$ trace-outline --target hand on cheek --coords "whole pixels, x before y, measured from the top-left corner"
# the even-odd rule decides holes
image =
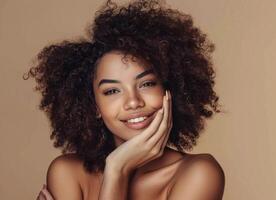
[[[112,152],[109,155],[106,160],[107,168],[121,172],[127,174],[150,161],[155,159],[162,155],[169,136],[170,131],[172,127],[172,113],[171,97],[170,93],[166,91],[166,95],[163,98],[163,107],[158,112],[154,119],[151,123],[149,127],[140,134],[125,142],[119,146]]]

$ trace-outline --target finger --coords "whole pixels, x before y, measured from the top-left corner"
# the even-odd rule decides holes
[[[169,109],[169,113],[168,126],[170,127],[172,124],[172,98],[171,93],[172,92],[168,91],[168,99]]]
[[[166,138],[165,138],[161,148],[164,149],[167,144],[168,139],[170,135],[173,124],[172,108],[172,97],[170,91],[169,94],[169,127],[168,125],[169,129],[167,135],[166,133]]]
[[[166,132],[166,131],[168,124],[167,119],[168,121],[168,99],[167,101],[168,95],[166,90],[166,96],[164,96],[163,101],[164,112],[164,116],[161,123],[160,122],[160,126],[158,128],[157,132],[154,134],[153,135],[148,141],[149,145],[153,145],[151,146],[154,147]]]
[[[53,200],[53,198],[49,191],[45,188],[45,189],[42,190],[43,193],[46,199],[47,200]]]
[[[168,93],[168,103],[167,101],[168,109],[168,116],[167,127],[165,131],[165,133],[157,143],[156,146],[157,150],[158,148],[161,153],[162,153],[167,143],[168,138],[170,133],[171,127],[172,111],[171,106],[172,108],[171,102],[171,98],[169,90]]]
[[[160,125],[160,124],[162,121],[164,113],[164,108],[161,108],[156,114],[155,118],[153,120],[147,129],[141,133],[142,134],[137,135],[137,137],[142,139],[142,140],[146,141],[153,135],[154,135]]]
[[[36,200],[47,200],[45,195],[44,195],[42,191],[40,191],[38,196],[37,196]]]

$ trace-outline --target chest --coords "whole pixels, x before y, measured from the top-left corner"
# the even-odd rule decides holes
[[[153,200],[151,199],[166,200],[167,198],[167,194],[175,178],[176,173],[179,165],[175,164],[170,166],[154,172],[149,172],[145,174],[137,174],[129,181],[128,192],[128,200]],[[100,176],[96,179],[94,178],[87,186],[83,191],[83,200],[98,200],[98,198],[102,181],[102,176]]]
[[[129,200],[150,200],[155,199],[162,200],[166,200],[169,189],[173,182],[175,173],[175,169],[170,169],[166,168],[161,171],[155,172],[151,172],[147,174],[141,175],[143,176],[134,177],[129,186],[130,186],[129,191]]]

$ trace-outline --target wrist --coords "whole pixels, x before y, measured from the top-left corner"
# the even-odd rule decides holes
[[[120,176],[126,177],[130,176],[130,175],[132,171],[127,168],[127,167],[116,164],[119,163],[114,161],[109,160],[107,161],[106,162],[104,173],[109,175],[110,176],[117,176],[122,177]]]

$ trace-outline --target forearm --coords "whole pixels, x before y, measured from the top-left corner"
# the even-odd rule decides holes
[[[120,171],[111,168],[107,166],[104,171],[103,181],[101,187],[99,196],[99,200],[125,200],[127,199],[127,195],[128,187],[129,177],[128,173],[123,173],[119,170]]]

